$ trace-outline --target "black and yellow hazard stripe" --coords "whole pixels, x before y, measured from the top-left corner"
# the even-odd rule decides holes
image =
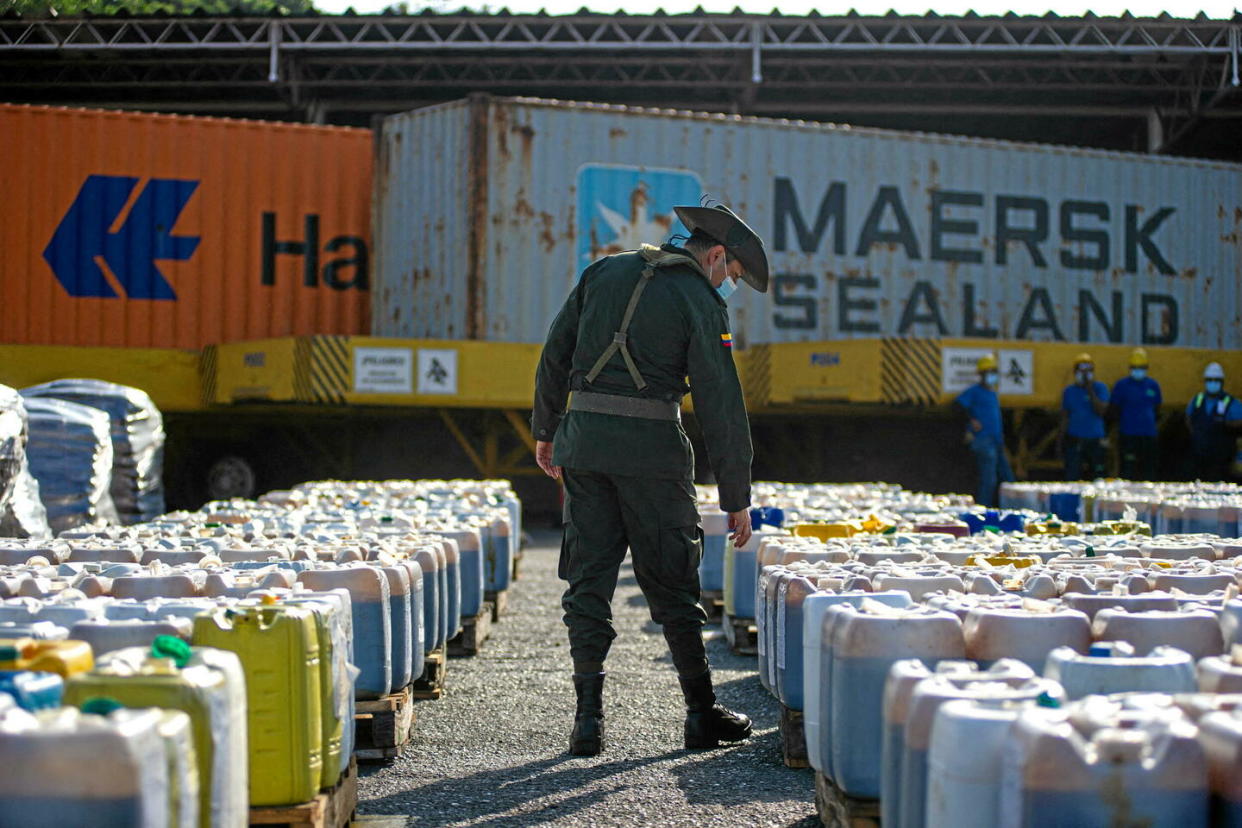
[[[345,404],[345,394],[350,390],[350,336],[317,335],[298,339],[295,348],[295,362],[294,385],[295,396],[299,401],[324,404]]]
[[[741,378],[747,405],[752,409],[762,408],[770,403],[772,394],[772,358],[770,345],[754,345],[747,350],[743,376]]]
[[[931,339],[889,337],[881,340],[881,387],[882,399],[886,404],[932,406],[938,403],[941,392],[941,347],[939,341]]]
[[[199,370],[201,397],[203,404],[209,406],[216,402],[217,384],[218,345],[207,345],[202,350],[199,360]]]

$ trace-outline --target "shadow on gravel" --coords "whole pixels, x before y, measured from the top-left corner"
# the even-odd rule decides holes
[[[765,781],[752,781],[746,774],[723,773],[720,760],[726,755],[719,752],[712,752],[699,761],[683,762],[672,768],[672,772],[688,803],[729,807],[746,805],[757,802],[777,803],[791,800],[791,790],[785,779],[773,780],[770,774],[752,774]],[[752,752],[759,746],[755,743],[766,741],[765,737],[758,737],[749,744],[732,750]]]
[[[634,786],[628,784],[594,788],[578,795],[559,798],[535,811],[517,810],[533,800],[582,789],[615,776],[682,756],[682,750],[663,755],[591,765],[589,760],[563,755],[508,768],[486,771],[455,779],[433,779],[422,785],[365,802],[367,813],[405,814],[411,817],[413,825],[438,828],[463,823],[472,826],[496,826],[518,824],[533,824],[570,815],[597,805],[608,796]]]

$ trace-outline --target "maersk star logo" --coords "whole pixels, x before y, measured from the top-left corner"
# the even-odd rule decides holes
[[[637,248],[643,243],[660,244],[673,234],[687,232],[671,209],[678,204],[698,204],[702,195],[702,186],[697,174],[688,171],[591,164],[583,166],[579,171],[577,182],[578,265],[583,266],[603,256]]]

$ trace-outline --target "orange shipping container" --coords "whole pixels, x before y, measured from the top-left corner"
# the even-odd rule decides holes
[[[371,136],[370,130],[0,104],[0,343],[197,349],[212,343],[305,334],[363,334],[369,331]]]

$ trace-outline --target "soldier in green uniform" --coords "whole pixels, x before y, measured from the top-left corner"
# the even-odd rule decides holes
[[[703,550],[693,481],[694,453],[680,420],[680,400],[690,390],[734,543],[740,547],[749,539],[751,441],[747,415],[733,357],[726,299],[741,278],[759,292],[767,291],[768,263],[761,238],[726,207],[675,207],[690,235],[680,247],[670,244],[604,257],[587,268],[552,324],[538,369],[532,424],[539,467],[565,484],[565,529],[558,575],[569,583],[562,600],[573,660],[577,708],[569,752],[595,756],[602,748],[604,662],[615,635],[610,604],[627,547],[654,621],[662,626],[686,699],[685,747],[691,749],[717,747],[720,741],[741,741],[751,733],[750,719],[717,704],[701,632],[707,618],[701,607],[698,568]]]

